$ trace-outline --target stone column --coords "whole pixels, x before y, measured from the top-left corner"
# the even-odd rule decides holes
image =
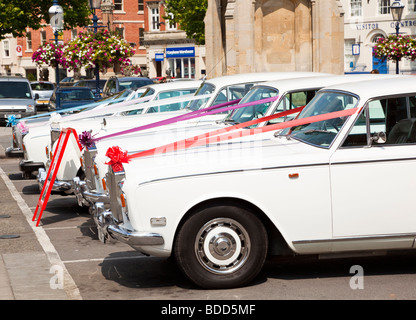
[[[236,73],[245,73],[261,71],[261,64],[255,63],[254,53],[255,51],[254,21],[255,7],[256,0],[245,0],[243,1],[239,0],[235,2],[235,11],[237,14],[235,18],[235,29],[234,33],[236,48]]]
[[[101,3],[101,7],[102,15],[103,25],[107,26],[109,31],[112,31],[113,29],[113,11],[115,6],[114,5],[112,1],[113,0],[102,0]]]
[[[221,76],[225,73],[225,66],[224,59],[221,58],[224,56],[224,51],[222,37],[221,8],[221,0],[208,0],[208,6],[206,15],[204,20],[205,26],[206,50],[206,54],[207,78],[212,78],[216,77]]]
[[[223,57],[226,68],[226,75],[232,74],[236,74],[238,69],[236,57],[236,50],[238,46],[236,42],[236,25],[239,27],[234,18],[234,13],[236,4],[234,0],[228,0],[228,1],[224,17],[225,21],[225,54]],[[241,4],[242,0],[240,0]]]
[[[343,61],[344,57],[344,13],[338,0],[322,0],[318,1],[312,0],[312,36],[313,48],[312,52],[313,60],[313,71],[320,72],[326,72],[336,74],[342,74],[344,70],[344,65]]]
[[[295,23],[294,21],[295,35],[294,39],[295,43],[295,70],[298,71],[304,71],[302,72],[312,71],[312,37],[312,29],[311,6],[309,0],[297,0],[295,6]]]

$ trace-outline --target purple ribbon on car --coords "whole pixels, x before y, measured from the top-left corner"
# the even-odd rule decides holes
[[[103,136],[95,138],[92,138],[91,135],[86,134],[82,137],[84,141],[81,141],[81,136],[87,131],[85,131],[79,136],[81,145],[88,148],[84,143],[88,143],[91,147],[92,144],[101,140],[126,134],[153,128],[178,122],[192,119],[208,115],[224,112],[241,108],[274,101],[278,99],[278,96],[274,96],[276,97],[267,98],[246,103],[234,105],[234,104],[238,103],[241,99],[234,100],[213,106],[201,109],[182,115],[159,121],[134,128]]]

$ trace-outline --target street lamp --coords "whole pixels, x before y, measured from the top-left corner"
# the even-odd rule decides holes
[[[63,30],[63,8],[59,5],[57,0],[54,0],[52,5],[49,10],[50,22],[52,28],[54,33],[56,49],[58,46],[58,39],[59,31]],[[59,75],[59,65],[57,61],[56,62],[56,82],[57,86],[56,91],[56,108],[58,109],[60,108],[60,104],[59,83],[60,82]]]
[[[397,36],[399,35],[400,23],[404,7],[404,5],[401,1],[397,0],[391,4],[390,8],[393,20],[395,23],[396,34]],[[399,74],[399,60],[400,59],[396,58],[396,74]]]
[[[101,5],[101,0],[89,0],[88,3],[90,9],[93,15],[93,20],[92,18],[93,24],[93,32],[97,34],[98,28],[98,18],[96,14],[96,9],[100,9]],[[97,100],[101,97],[100,93],[99,76],[99,67],[97,62],[95,65],[96,84],[96,88],[95,97]]]

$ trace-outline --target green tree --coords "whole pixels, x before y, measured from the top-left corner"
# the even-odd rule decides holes
[[[204,20],[208,4],[208,0],[166,0],[166,11],[172,14],[174,18],[173,21],[179,24],[181,29],[185,31],[188,38],[195,40],[197,44],[205,44],[205,27]],[[171,19],[168,16],[164,19]]]
[[[0,40],[4,39],[5,35],[10,33],[15,37],[24,36],[27,27],[31,28],[36,30],[49,23],[49,18],[48,9],[52,6],[53,0],[0,0]],[[89,17],[90,14],[87,0],[58,0],[59,5],[63,7],[64,13],[64,29],[71,29],[77,26],[85,26],[91,23]]]

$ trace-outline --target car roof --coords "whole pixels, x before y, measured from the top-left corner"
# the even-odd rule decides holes
[[[75,82],[96,82],[96,79],[80,79]],[[105,79],[99,79],[99,81],[108,81]]]
[[[15,76],[17,77],[9,76],[0,76],[0,81],[6,81],[23,82],[29,82],[27,78],[19,77]]]
[[[182,89],[199,87],[203,81],[199,80],[194,80],[196,81],[179,81],[162,83],[145,85],[139,89],[146,88],[152,88],[156,90],[154,91],[163,91],[175,89]]]
[[[318,89],[336,84],[343,83],[371,80],[390,79],[404,77],[400,76],[384,74],[357,74],[355,75],[349,74],[347,75],[333,75],[318,77],[309,77],[290,79],[286,79],[271,81],[264,82],[254,85],[252,89],[256,87],[262,87],[266,86],[271,87],[278,89],[280,93],[299,90],[306,89],[311,89],[318,88]]]
[[[52,82],[48,81],[32,81],[29,83],[34,84],[39,83],[43,83],[54,84]]]
[[[269,81],[281,79],[285,79],[301,77],[323,76],[327,76],[331,75],[327,73],[309,72],[259,72],[255,73],[249,73],[230,75],[213,78],[205,81],[205,82],[214,84],[216,86],[221,87],[226,85],[244,83],[249,83],[263,81]]]
[[[75,86],[63,86],[59,88],[60,91],[65,90],[91,90],[91,88],[82,86],[77,87]]]
[[[152,80],[146,77],[114,77],[120,80],[130,80],[128,81],[135,80],[147,80],[152,81]]]
[[[371,98],[412,93],[416,93],[416,77],[411,75],[402,75],[404,76],[394,78],[375,80],[359,81],[355,82],[332,85],[322,89],[323,90],[333,90],[344,91],[348,93],[354,94],[359,96],[361,100],[365,101]]]

